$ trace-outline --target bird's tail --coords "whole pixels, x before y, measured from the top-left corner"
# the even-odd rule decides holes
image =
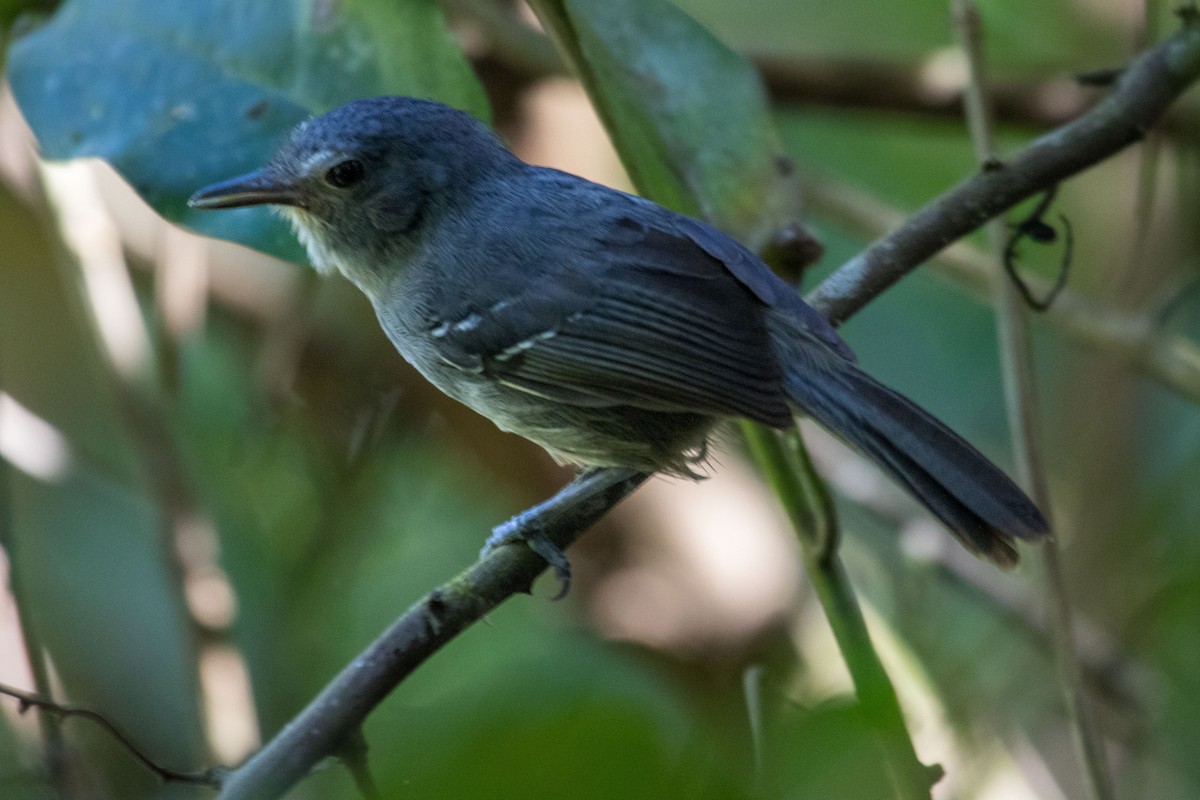
[[[1049,528],[1043,516],[1030,499],[1006,475],[975,448],[909,399],[879,383],[846,359],[815,342],[798,341],[782,343],[786,391],[791,401],[803,412],[873,460],[899,482],[953,532],[967,548],[1007,568],[1018,561],[1013,539],[1033,540],[1044,536]]]

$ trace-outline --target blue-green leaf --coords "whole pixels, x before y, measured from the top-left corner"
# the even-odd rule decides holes
[[[262,209],[246,209],[217,215],[188,210],[185,200],[199,187],[252,169],[268,158],[282,136],[301,120],[353,98],[387,94],[425,95],[486,117],[485,97],[433,0],[349,0],[322,2],[287,0],[207,0],[70,0],[42,27],[17,40],[10,54],[9,77],[19,104],[37,136],[43,155],[54,160],[96,155],[111,163],[149,203],[167,218],[209,234],[232,239],[293,261],[303,257],[285,225]]]

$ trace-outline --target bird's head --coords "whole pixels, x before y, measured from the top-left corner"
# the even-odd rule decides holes
[[[393,270],[402,268],[406,255],[427,225],[467,196],[476,181],[519,163],[487,128],[466,113],[435,102],[403,97],[381,97],[351,102],[299,125],[267,164],[247,174],[203,188],[189,199],[189,206],[202,209],[219,209],[268,204],[281,211],[292,223],[313,264],[322,272],[339,271],[365,290],[379,288]]]

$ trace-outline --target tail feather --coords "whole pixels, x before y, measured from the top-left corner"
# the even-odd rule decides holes
[[[874,380],[848,361],[832,357],[815,363],[810,359],[794,359],[786,368],[786,389],[791,400],[805,413],[868,456],[903,485],[961,540],[965,547],[1003,566],[1012,566],[1018,561],[1013,539],[1035,540],[1046,533],[1048,526],[1039,510],[1008,476],[957,434],[905,397]]]

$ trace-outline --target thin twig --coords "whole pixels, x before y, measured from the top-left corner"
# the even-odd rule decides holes
[[[838,269],[809,295],[809,302],[838,324],[898,280],[950,244],[1018,203],[1098,163],[1143,137],[1178,97],[1200,74],[1200,14],[1192,7],[1180,11],[1182,25],[1178,31],[1132,61],[1120,77],[1114,91],[1078,119],[1035,140],[995,168],[983,170],[944,193],[914,214],[904,225],[880,239]]]
[[[163,781],[207,786],[217,788],[221,785],[223,768],[216,767],[197,772],[183,772],[164,767],[147,756],[118,726],[101,713],[92,710],[58,703],[34,693],[25,691],[0,683],[0,695],[6,695],[19,700],[19,710],[23,713],[30,708],[37,708],[48,714],[62,718],[74,717],[88,720],[102,729],[139,762]]]
[[[909,735],[896,693],[873,645],[860,607],[839,556],[835,552],[824,563],[806,559],[807,574],[829,621],[840,651],[850,672],[860,707],[867,721],[879,732],[886,758],[886,763],[897,797],[905,800],[920,798],[929,799],[932,786],[945,774],[939,765],[925,765],[918,758]]]
[[[1138,275],[1144,275],[1144,271],[1139,268],[1146,252],[1154,222],[1154,209],[1162,147],[1161,131],[1151,131],[1140,148],[1137,171],[1137,194],[1134,230],[1130,259],[1120,280],[1117,297],[1137,297]],[[1161,3],[1156,0],[1145,0],[1143,7],[1143,23],[1136,37],[1135,47],[1139,50],[1145,47],[1158,33]]]
[[[1003,263],[1006,251],[1004,226],[999,220],[993,220],[986,229],[996,260],[996,318],[1009,422],[1020,480],[1047,517],[1052,519],[1048,484],[1039,445],[1036,416],[1037,400],[1026,318],[1019,289],[1007,278]],[[1053,649],[1069,721],[1078,749],[1090,800],[1112,800],[1112,782],[1103,755],[1101,739],[1088,708],[1075,646],[1072,610],[1062,570],[1057,540],[1051,535],[1042,545],[1043,564],[1049,595]],[[967,120],[979,163],[984,164],[995,158],[980,44],[980,19],[972,0],[953,0],[956,33],[967,57],[970,78],[966,99]]]

